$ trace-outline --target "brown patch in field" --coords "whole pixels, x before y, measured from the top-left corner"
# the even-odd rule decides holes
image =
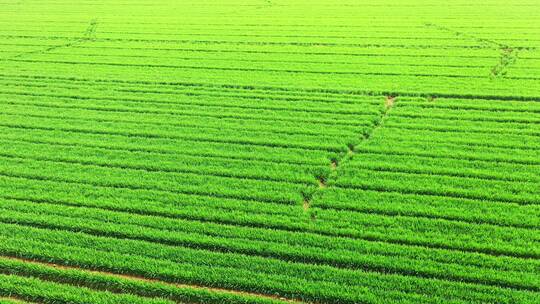
[[[318,180],[319,188],[325,188],[327,187],[325,178],[321,177],[319,177]]]
[[[353,148],[355,147],[349,147],[347,153],[348,156],[350,156],[354,155],[354,150]]]
[[[500,46],[500,53],[499,60],[497,64],[491,68],[490,73],[490,77],[493,78],[502,77],[506,76],[507,72],[507,68],[515,63],[518,57],[517,50],[508,46]]]
[[[191,284],[172,283],[155,279],[151,279],[135,275],[113,273],[99,270],[92,270],[76,267],[38,261],[22,258],[6,256],[0,256],[0,258],[22,262],[37,265],[63,270],[74,270],[92,274],[101,275],[133,281],[137,281],[149,283],[156,283],[179,288],[196,289],[209,291],[217,293],[231,294],[243,296],[249,296],[272,300],[278,300],[287,303],[306,303],[299,300],[289,299],[273,295],[263,294],[251,292],[228,289]],[[27,301],[22,303],[28,303]]]
[[[336,169],[338,165],[338,164],[337,160],[332,160],[330,166],[332,170],[336,170]]]
[[[388,110],[392,108],[394,106],[396,97],[394,96],[387,96],[385,102],[385,106],[386,110]]]
[[[303,202],[303,208],[306,213],[308,211],[310,207],[310,203],[308,199],[304,199]]]

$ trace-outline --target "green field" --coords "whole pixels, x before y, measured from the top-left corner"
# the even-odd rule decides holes
[[[0,303],[509,303],[540,303],[540,2],[536,0],[433,1],[275,0],[168,1],[116,0],[0,0]]]

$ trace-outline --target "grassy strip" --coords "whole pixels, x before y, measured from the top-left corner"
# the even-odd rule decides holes
[[[276,258],[288,261],[329,265],[342,268],[361,269],[373,271],[451,280],[491,285],[536,290],[540,290],[540,283],[531,278],[524,280],[527,266],[522,264],[517,260],[505,265],[501,262],[507,263],[512,260],[502,258],[500,263],[479,264],[468,268],[466,259],[457,265],[454,260],[460,259],[459,254],[454,254],[452,258],[441,264],[422,259],[416,259],[412,254],[402,258],[397,257],[383,246],[379,252],[370,252],[356,246],[345,250],[333,239],[317,238],[326,242],[315,246],[299,241],[298,236],[275,237],[271,242],[249,236],[254,232],[237,229],[229,229],[227,234],[213,232],[211,236],[207,236],[206,229],[186,233],[174,228],[180,224],[172,221],[167,225],[159,225],[159,220],[147,217],[141,218],[134,216],[131,224],[127,215],[116,214],[112,217],[102,218],[83,216],[88,211],[92,212],[96,210],[77,210],[70,208],[63,212],[59,207],[12,202],[10,206],[1,205],[6,215],[2,217],[1,221],[72,231],[82,231],[95,235],[138,240],[144,240],[150,242],[225,252],[233,252],[250,255]],[[291,237],[297,241],[291,246],[285,243],[292,243]],[[499,271],[491,272],[491,268],[499,268]],[[70,212],[79,216],[67,216]],[[525,280],[531,284],[524,284]],[[520,273],[516,278],[515,273]]]
[[[531,112],[524,115],[523,111],[515,111],[508,109],[497,111],[497,115],[493,115],[493,111],[489,111],[473,109],[455,109],[432,107],[428,109],[421,107],[414,107],[413,106],[400,108],[395,115],[396,117],[411,118],[427,118],[454,121],[464,122],[475,121],[482,121],[496,123],[527,123],[536,124],[540,123],[540,113]]]
[[[337,153],[333,152],[317,151],[317,153],[306,153],[305,149],[272,147],[219,143],[209,143],[197,141],[148,138],[141,138],[116,135],[82,133],[53,130],[28,129],[24,128],[0,126],[2,133],[0,138],[12,141],[19,141],[38,144],[49,144],[60,145],[73,148],[81,147],[98,148],[110,150],[122,153],[133,152],[147,154],[152,157],[157,154],[169,157],[196,156],[200,157],[271,162],[278,163],[308,165],[327,165],[331,158],[336,157]]]
[[[7,81],[0,79],[3,88],[0,92],[7,99],[18,103],[47,101],[57,105],[68,105],[85,107],[96,106],[101,106],[105,109],[130,109],[134,112],[140,109],[146,109],[151,112],[180,109],[188,106],[193,109],[215,108],[230,109],[258,113],[262,111],[274,111],[288,117],[293,112],[305,115],[312,113],[321,113],[326,117],[332,114],[337,116],[342,115],[349,118],[354,115],[376,114],[379,110],[382,96],[350,96],[346,101],[344,96],[328,96],[312,94],[276,94],[269,91],[216,89],[201,90],[200,88],[172,88],[159,86],[130,86],[120,85],[116,87],[100,84],[90,87],[88,83],[71,82],[64,84],[48,83],[44,81],[29,82],[24,80]],[[35,88],[32,92],[19,89],[22,81],[26,87]],[[204,98],[204,102],[196,98]]]
[[[65,118],[29,117],[14,115],[0,114],[1,125],[23,127],[29,129],[52,130],[60,130],[70,132],[77,132],[94,134],[121,135],[132,137],[149,138],[157,138],[171,140],[187,140],[220,143],[242,144],[270,147],[299,148],[317,151],[324,150],[334,152],[341,152],[350,141],[354,141],[354,138],[337,138],[290,134],[285,136],[268,132],[241,132],[227,129],[219,130],[200,128],[182,132],[181,128],[167,126],[157,129],[153,126],[144,124],[124,123],[117,122],[111,123],[103,123],[98,125],[94,122]],[[359,134],[366,128],[359,128]]]
[[[529,113],[540,113],[540,108],[537,102],[532,102],[513,100],[483,100],[479,101],[478,99],[460,99],[440,97],[437,98],[435,103],[428,101],[424,98],[411,98],[405,97],[401,99],[406,101],[399,106],[405,108],[409,107],[414,108],[419,110],[419,108],[430,109],[434,108],[439,109],[470,110],[479,110],[487,112],[494,112],[507,111]]]
[[[0,157],[2,161],[0,168],[0,174],[10,176],[78,183],[84,183],[98,186],[118,188],[157,190],[173,193],[200,194],[234,198],[240,198],[289,204],[298,204],[302,199],[301,193],[308,190],[305,185],[301,185],[283,182],[244,179],[228,177],[218,177],[188,173],[151,172],[124,168],[120,169],[87,165],[70,164],[58,162],[30,160]]]
[[[266,132],[239,132],[223,130],[213,130],[202,127],[198,131],[194,130],[184,133],[179,133],[176,127],[164,127],[160,129],[143,124],[115,123],[105,123],[98,125],[94,122],[67,119],[36,117],[27,117],[15,115],[0,114],[2,121],[1,125],[28,129],[51,130],[60,130],[66,132],[75,132],[91,134],[114,135],[143,138],[153,138],[178,141],[183,140],[199,141],[209,143],[252,145],[266,147],[299,148],[316,151],[341,152],[345,150],[348,143],[355,140],[344,138],[320,138],[316,136],[298,135],[289,135],[285,136]],[[361,127],[358,133],[362,133]]]
[[[197,118],[201,119],[208,118],[234,119],[254,124],[254,121],[260,121],[267,124],[273,121],[278,121],[286,124],[303,123],[316,126],[340,125],[346,127],[362,126],[362,119],[369,121],[369,117],[378,116],[380,106],[373,106],[371,111],[366,113],[336,114],[304,111],[300,108],[296,111],[267,109],[262,106],[258,108],[241,109],[218,105],[214,106],[208,105],[179,105],[172,107],[148,107],[147,103],[112,106],[113,103],[107,100],[99,102],[99,97],[93,98],[89,101],[83,100],[64,100],[53,97],[35,97],[31,96],[22,96],[22,101],[10,96],[8,103],[14,108],[19,107],[29,107],[28,111],[40,109],[54,113],[53,109],[61,109],[74,116],[81,116],[81,111],[86,111],[91,114],[97,114],[106,115],[112,118],[122,118],[126,119],[125,114],[129,114],[141,117],[148,122],[159,121],[159,118],[184,119],[188,121]]]
[[[351,228],[351,220],[359,216],[355,214],[349,215],[343,225],[336,225],[336,219],[332,212],[321,212],[316,224],[306,216],[302,216],[301,209],[296,207],[292,210],[281,208],[275,208],[271,205],[260,204],[230,200],[224,202],[217,198],[186,196],[183,204],[178,204],[175,194],[146,191],[138,191],[118,189],[96,189],[92,186],[70,185],[70,191],[65,190],[65,185],[42,181],[38,181],[34,186],[32,181],[17,180],[15,184],[12,179],[6,179],[7,183],[3,186],[13,197],[22,199],[31,198],[38,201],[70,206],[92,206],[109,210],[126,211],[144,215],[149,214],[174,218],[180,218],[253,227],[269,228],[290,231],[304,231],[330,236],[338,236],[397,244],[456,250],[469,250],[473,252],[480,250],[489,254],[514,253],[513,249],[507,248],[508,244],[503,245],[506,249],[502,252],[491,245],[454,241],[454,245],[449,247],[448,243],[444,242],[433,243],[425,232],[418,236],[416,231],[412,236],[408,230],[393,228],[394,233],[389,234],[383,228],[374,229],[380,225],[393,226],[387,223],[392,217],[371,216],[361,217],[373,222],[372,231],[365,231]],[[455,223],[442,221],[424,220],[420,222],[433,228],[442,224],[457,229],[462,226]],[[404,224],[411,229],[415,226],[415,218],[399,217],[400,226]],[[285,213],[274,213],[272,209],[285,211]],[[268,210],[261,215],[258,210]],[[44,192],[42,187],[47,187],[48,191]],[[19,190],[14,185],[20,184]],[[226,212],[215,212],[220,209]],[[326,216],[330,216],[328,220],[324,220]],[[446,235],[445,240],[450,236]]]
[[[537,166],[518,164],[509,164],[484,161],[458,160],[449,158],[432,158],[417,156],[412,156],[393,155],[370,153],[363,153],[357,157],[362,160],[355,161],[350,165],[356,168],[363,168],[371,170],[380,171],[442,175],[453,177],[467,177],[490,180],[494,180],[532,182],[540,181],[540,176],[534,171],[538,170]],[[355,160],[357,158],[354,154],[351,159]]]
[[[323,194],[315,197],[311,206],[326,209],[335,210],[341,213],[353,212],[350,216],[354,216],[354,212],[384,214],[391,216],[405,216],[422,217],[455,221],[460,221],[468,223],[488,224],[498,226],[535,229],[540,228],[540,219],[536,215],[540,210],[540,206],[511,204],[488,201],[438,196],[439,197],[413,194],[405,194],[394,192],[385,192],[365,190],[335,188],[331,187],[323,190]]]
[[[458,133],[459,134],[463,133],[496,134],[502,135],[506,134],[515,135],[536,136],[540,136],[540,125],[535,125],[527,123],[518,123],[484,122],[480,121],[466,122],[461,122],[457,126],[455,121],[425,118],[421,119],[392,117],[392,119],[386,122],[385,126],[395,129],[406,129],[412,132],[418,130],[426,130],[438,132]]]
[[[89,302],[99,304],[144,303],[174,303],[173,301],[169,301],[162,299],[154,299],[144,298],[126,294],[115,294],[110,292],[98,291],[94,291],[86,288],[82,288],[56,283],[48,282],[33,278],[29,278],[11,275],[0,274],[0,295],[4,295],[9,296],[13,295],[24,300],[48,303],[71,304],[85,304]]]
[[[535,187],[536,182],[526,182],[486,180],[474,178],[438,175],[431,173],[421,173],[387,172],[378,170],[364,169],[355,167],[353,162],[340,171],[338,180],[330,184],[341,187],[374,190],[443,196],[484,200],[489,200],[522,204],[540,204],[540,194]]]
[[[419,130],[415,132],[405,129],[386,127],[377,132],[377,136],[388,141],[399,141],[405,138],[410,142],[428,142],[432,144],[451,144],[467,146],[478,146],[488,150],[492,148],[497,148],[518,149],[527,151],[536,152],[538,147],[540,147],[536,136],[532,136],[520,134],[509,134],[502,136],[501,134],[483,133],[479,134],[471,132],[447,132],[445,131],[439,132],[427,130]]]
[[[88,288],[111,292],[116,294],[119,293],[130,294],[144,297],[165,298],[176,302],[187,303],[206,303],[210,304],[219,303],[229,303],[233,304],[250,303],[265,304],[290,302],[284,300],[272,299],[266,296],[251,295],[225,291],[215,290],[203,287],[174,285],[135,277],[125,277],[118,275],[96,272],[61,266],[9,258],[0,257],[0,272],[7,275],[18,276],[32,277],[61,284],[67,284],[80,287],[84,286]]]
[[[525,303],[529,302],[534,293],[459,283],[446,283],[442,281],[411,278],[393,275],[374,275],[361,272],[327,271],[323,273],[303,272],[300,276],[292,274],[295,267],[291,263],[288,267],[278,266],[274,274],[257,272],[263,269],[267,272],[273,272],[274,267],[264,266],[259,270],[249,265],[257,265],[250,262],[247,268],[254,272],[239,269],[221,268],[221,259],[215,260],[210,267],[181,264],[117,253],[119,249],[129,245],[124,241],[117,245],[121,246],[112,251],[101,252],[102,245],[97,245],[90,251],[78,247],[57,245],[51,239],[42,243],[28,240],[36,238],[28,235],[18,243],[18,247],[8,248],[6,241],[0,245],[4,254],[22,255],[31,258],[46,259],[78,265],[82,267],[98,268],[121,273],[130,273],[173,282],[179,280],[186,282],[225,287],[267,293],[278,293],[287,297],[326,302],[353,303],[373,302],[375,298],[393,301],[398,300],[406,302],[437,302],[436,294],[455,301],[469,298],[469,302],[519,299]],[[203,259],[207,262],[200,265],[208,265],[209,261],[207,257],[202,257],[198,254],[188,259]],[[346,287],[335,282],[341,282],[348,277],[351,285]],[[79,233],[77,239],[86,242],[90,240]],[[242,265],[241,256],[237,256],[236,265]],[[134,243],[126,250],[142,250],[133,247]],[[310,281],[322,279],[327,276],[329,281]],[[429,297],[418,295],[418,292],[429,294]],[[65,234],[62,241],[67,242]],[[235,276],[229,276],[232,270]],[[398,285],[401,292],[395,289]],[[34,228],[33,233],[37,232]]]
[[[48,101],[42,102],[14,102],[10,99],[6,101],[2,113],[8,115],[20,115],[24,113],[31,117],[40,118],[66,118],[100,122],[119,123],[132,123],[137,122],[158,128],[163,127],[175,127],[186,130],[195,129],[221,129],[258,132],[267,132],[288,135],[304,135],[309,136],[317,135],[322,137],[342,135],[349,136],[356,133],[358,126],[341,125],[322,122],[304,122],[300,124],[290,121],[283,121],[277,114],[274,119],[261,120],[245,119],[235,117],[229,118],[224,118],[217,122],[215,118],[203,116],[189,115],[179,120],[176,114],[168,113],[161,113],[157,114],[152,112],[130,113],[126,117],[126,111],[111,111],[92,106],[87,108],[61,105],[57,106]],[[364,121],[363,126],[369,126],[375,115],[358,115],[358,121]],[[315,128],[327,127],[328,131],[323,134]],[[61,110],[61,115],[57,112]],[[276,125],[277,120],[280,124]]]
[[[225,159],[169,154],[154,154],[126,151],[120,154],[116,151],[75,146],[60,146],[44,144],[32,144],[0,140],[0,145],[2,149],[1,155],[5,157],[12,157],[55,161],[68,163],[92,165],[115,168],[139,169],[148,171],[159,172],[193,173],[207,175],[278,181],[308,184],[314,184],[314,176],[326,176],[331,172],[327,163],[323,166],[285,164],[243,160]]]
[[[400,141],[388,141],[376,135],[370,139],[370,145],[360,145],[355,147],[355,151],[359,153],[362,152],[383,154],[396,155],[410,155],[437,158],[443,157],[455,159],[488,161],[532,165],[540,165],[540,160],[535,156],[533,151],[529,150],[490,147],[488,148],[480,146],[467,146],[455,144],[443,143],[438,143],[435,145],[429,142],[423,141],[406,142]]]

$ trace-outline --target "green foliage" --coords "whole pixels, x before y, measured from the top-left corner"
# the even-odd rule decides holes
[[[537,303],[540,296],[540,187],[540,48],[537,1],[418,1],[286,0],[169,1],[3,1],[0,16],[0,302],[87,303]]]

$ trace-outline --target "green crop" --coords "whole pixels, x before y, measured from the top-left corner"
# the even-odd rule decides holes
[[[459,303],[536,304],[540,298],[540,16],[537,0],[434,1],[270,0],[181,1],[65,1],[4,1],[0,6],[0,303],[347,303]]]

